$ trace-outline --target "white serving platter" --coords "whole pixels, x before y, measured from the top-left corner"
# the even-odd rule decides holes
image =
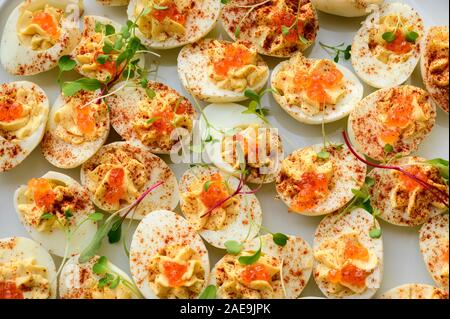
[[[375,297],[396,286],[407,283],[419,283],[434,284],[427,271],[419,251],[418,228],[401,228],[382,222],[384,247],[384,276],[382,285]],[[50,165],[43,157],[39,147],[20,165],[7,173],[0,173],[0,238],[11,236],[29,236],[18,219],[13,207],[13,193],[18,186],[26,183],[29,179],[43,175],[50,170],[62,172],[79,180],[79,169],[61,170]],[[280,200],[276,200],[274,185],[267,185],[257,194],[263,209],[263,224],[273,231],[300,236],[312,244],[314,233],[321,217],[306,217],[287,212],[287,208]],[[266,97],[263,104],[270,109],[269,122],[279,129],[287,154],[298,148],[321,142],[321,127],[300,124],[286,114],[271,97]],[[320,28],[318,41],[334,45],[344,42],[349,45],[364,18],[345,18],[319,13]],[[432,133],[422,144],[417,154],[427,158],[449,158],[449,119],[447,114],[439,109],[436,125]],[[423,16],[426,27],[436,25],[449,25],[449,2],[445,0],[405,0],[401,1],[412,6]],[[174,88],[186,96],[177,75],[176,62],[179,49],[161,51],[160,67],[157,80]],[[101,6],[95,0],[85,0],[85,13],[105,16],[121,23],[126,21],[125,7],[114,8]],[[25,78],[42,86],[48,95],[52,104],[59,93],[59,88],[56,82],[57,71],[53,70],[44,74]],[[129,273],[129,265],[128,260],[120,244],[110,245],[105,241],[100,253],[107,256],[111,261]],[[9,14],[21,0],[0,0],[0,34]],[[342,141],[341,132],[345,129],[347,119],[326,126],[327,135],[333,140]],[[301,296],[322,296],[312,277]],[[305,54],[310,57],[325,58],[330,57],[317,43]],[[168,162],[179,178],[189,166],[185,164],[171,164],[169,157],[162,157]],[[224,252],[207,245],[212,265],[223,256]],[[18,80],[24,78],[9,75],[0,67],[0,83]],[[417,68],[408,83],[423,87],[419,69]],[[221,37],[228,39],[220,25],[207,37]],[[281,59],[263,57],[272,69]],[[112,129],[108,142],[116,141],[120,139]],[[373,89],[365,87],[365,95],[371,93]],[[340,61],[344,65],[351,68],[350,62]],[[60,263],[60,259],[55,256],[55,262]],[[133,229],[138,225],[134,222]]]

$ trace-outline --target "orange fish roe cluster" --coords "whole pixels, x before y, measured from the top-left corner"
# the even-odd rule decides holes
[[[15,283],[11,282],[0,282],[0,299],[24,299],[24,296],[22,291],[17,287]]]
[[[186,264],[181,264],[177,262],[168,261],[164,261],[163,266],[163,273],[166,278],[167,278],[170,287],[179,287],[183,285],[185,280],[181,279],[186,272],[188,268]]]
[[[299,192],[296,198],[295,209],[302,210],[309,209],[315,206],[318,202],[328,190],[328,186],[329,182],[327,176],[323,174],[319,174],[312,172],[307,172],[302,175],[301,180],[295,183],[294,188]]]
[[[250,283],[254,281],[265,281],[269,282],[271,278],[269,271],[268,271],[264,265],[259,264],[256,264],[252,265],[246,266],[241,275],[242,278],[245,282]]]
[[[20,119],[23,115],[23,107],[20,103],[14,102],[11,103],[8,101],[4,102],[0,102],[0,121],[3,122],[11,122],[15,120]]]
[[[351,239],[347,240],[345,244],[344,257],[346,260],[350,259],[363,261],[366,262],[369,260],[369,254],[367,249],[358,242],[355,240],[349,240]]]
[[[411,192],[418,188],[422,190],[423,186],[413,179],[402,173],[401,172],[399,177],[402,184],[407,191]],[[416,166],[412,166],[412,167],[407,168],[404,170],[422,180],[425,181],[428,181],[428,176],[423,170]]]
[[[385,48],[397,54],[406,54],[410,52],[413,48],[413,45],[409,42],[408,42],[404,33],[399,30],[397,30],[395,34],[395,40],[391,42],[386,42],[385,44]]]
[[[56,37],[58,34],[58,26],[54,20],[51,14],[44,12],[39,12],[33,17],[32,22],[37,24],[48,34],[53,37]]]
[[[272,25],[279,33],[284,35],[285,38],[288,42],[293,43],[298,42],[300,37],[304,35],[304,29],[302,21],[298,20],[295,27],[294,24],[296,19],[295,15],[287,11],[278,11],[273,15],[272,20]],[[286,28],[290,28],[287,34],[283,34],[283,29]]]
[[[246,48],[242,46],[238,45],[231,44],[227,44],[224,51],[224,55],[222,59],[214,64],[214,70],[216,74],[224,76],[228,74],[231,69],[235,68],[239,68],[249,64],[252,62],[252,55],[250,51]]]
[[[411,116],[413,109],[413,95],[399,95],[393,99],[392,104],[393,106],[387,110],[387,116],[386,120],[384,124],[384,129],[381,133],[381,139],[386,143],[390,144],[394,144],[398,140],[401,133],[401,129],[405,127],[409,124],[411,120]]]
[[[94,60],[100,69],[104,70],[105,71],[114,76],[115,75],[116,75],[118,71],[117,68],[116,61],[109,59],[105,62],[102,64],[98,62],[98,57],[105,54],[102,49],[101,51],[97,52],[94,56]]]
[[[151,15],[157,20],[161,22],[165,19],[168,18],[171,20],[176,22],[182,25],[185,25],[187,17],[186,13],[179,12],[176,5],[173,1],[167,1],[160,6],[164,8],[165,9],[155,9],[150,12]]]
[[[40,208],[50,209],[53,204],[55,200],[56,195],[52,188],[52,186],[48,180],[43,178],[32,178],[28,183],[28,188],[31,190],[36,206]]]
[[[95,115],[94,117],[94,112],[91,106],[77,106],[76,111],[77,115],[76,119],[76,123],[78,127],[82,133],[87,135],[92,134],[95,130],[96,126]]]
[[[202,192],[200,195],[200,199],[203,204],[208,208],[212,208],[218,203],[226,199],[229,195],[228,189],[223,182],[220,174],[217,173],[213,175],[212,174],[209,186],[206,190],[204,186]]]
[[[112,204],[119,202],[123,197],[125,193],[125,189],[124,185],[125,179],[125,172],[123,168],[113,168],[110,172],[108,179],[107,188],[104,197],[106,202]]]

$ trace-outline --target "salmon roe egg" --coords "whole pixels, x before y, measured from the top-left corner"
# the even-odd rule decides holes
[[[252,54],[247,48],[240,46],[232,44],[227,44],[224,51],[224,55],[222,59],[214,64],[214,69],[215,73],[219,75],[226,76],[232,68],[239,68],[249,64],[252,62]]]
[[[367,262],[369,259],[369,255],[368,250],[355,240],[347,240],[345,244],[344,257],[346,260],[350,259],[363,261]]]
[[[108,180],[107,187],[104,197],[106,202],[112,204],[118,203],[123,197],[125,193],[125,189],[124,185],[125,179],[125,172],[123,168],[112,168],[109,174]]]
[[[312,172],[307,172],[303,174],[300,182],[296,183],[295,187],[298,192],[295,208],[301,210],[309,209],[315,206],[324,193],[328,192],[328,184],[329,182],[327,176],[323,174],[319,174]]]
[[[185,25],[187,17],[187,15],[185,14],[180,13],[178,9],[176,4],[172,2],[170,3],[160,5],[165,9],[152,10],[150,13],[155,19],[161,22],[165,19],[168,18],[171,20],[176,22],[182,25]]]
[[[229,195],[227,187],[223,184],[222,178],[220,174],[216,173],[211,176],[210,182],[208,187],[203,187],[200,197],[201,202],[208,208],[214,207],[218,203],[226,199]]]
[[[265,281],[269,282],[271,278],[269,271],[268,271],[264,265],[258,264],[253,264],[255,265],[250,265],[246,266],[241,275],[242,278],[245,282],[250,283],[254,281]]]
[[[365,285],[366,278],[368,275],[365,271],[351,264],[346,264],[341,270],[341,278],[340,282],[350,284],[359,287],[364,287]]]
[[[175,262],[169,261],[165,261],[163,264],[163,273],[164,275],[167,279],[169,283],[170,287],[179,287],[183,285],[184,284],[184,280],[182,278],[184,274],[185,274],[187,270],[187,266],[186,264],[182,264]]]
[[[28,183],[28,188],[31,190],[36,206],[40,208],[50,209],[55,200],[56,196],[55,192],[53,191],[52,186],[48,180],[44,178],[32,178]]]
[[[400,173],[400,179],[403,186],[410,192],[411,192],[418,188],[422,189],[422,185],[421,185],[416,181],[408,176],[402,173]],[[420,168],[416,166],[412,166],[412,167],[407,168],[404,170],[415,176],[421,180],[427,182],[428,178],[427,174],[423,172]]]
[[[96,125],[93,109],[89,106],[83,106],[85,107],[78,106],[76,109],[76,119],[77,125],[81,132],[84,134],[90,135],[91,134],[95,131]]]
[[[22,117],[24,112],[23,107],[20,103],[15,102],[13,103],[4,102],[0,103],[0,121],[3,122],[11,122],[21,118]]]
[[[397,30],[395,34],[395,40],[391,42],[386,42],[385,47],[387,49],[397,54],[405,54],[409,53],[412,49],[412,44],[406,40],[406,35],[405,37],[404,33],[399,30]]]
[[[19,289],[18,288],[15,283],[11,282],[0,282],[0,299],[24,299],[24,297],[23,292]]]
[[[53,18],[51,14],[44,12],[39,12],[33,17],[32,22],[38,24],[45,32],[53,37],[57,35],[58,31],[58,27]]]

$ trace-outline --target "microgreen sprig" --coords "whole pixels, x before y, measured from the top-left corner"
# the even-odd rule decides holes
[[[261,91],[263,92],[258,93],[250,89],[245,90],[244,95],[251,100],[247,109],[248,110],[243,111],[242,114],[253,114],[255,115],[266,123],[268,123],[268,121],[266,117],[269,113],[269,110],[263,107],[262,104],[262,100],[265,95],[270,92],[274,93],[275,94],[280,94],[275,90],[270,88],[268,89]]]
[[[399,14],[397,17],[397,22],[396,26],[393,31],[388,31],[382,34],[382,39],[388,43],[390,43],[394,42],[397,38],[397,32],[400,27],[404,26],[404,25],[400,16]],[[414,44],[417,40],[419,38],[419,34],[417,32],[413,31],[410,31],[406,32],[405,37],[406,41],[407,41]]]
[[[310,41],[300,34],[298,34],[298,29],[300,12],[302,3],[302,1],[299,1],[298,3],[297,14],[295,19],[293,23],[289,26],[283,25],[281,29],[282,33],[284,36],[288,36],[291,31],[292,30],[296,30],[298,35],[299,40],[304,44],[307,45],[311,44],[310,43]]]
[[[248,10],[241,19],[237,25],[234,34],[236,38],[239,38],[241,31],[241,27],[244,22],[255,9],[263,5],[272,1],[273,0],[267,0],[251,5],[236,5],[232,4],[234,7],[248,9]],[[223,5],[224,4],[228,4],[230,0],[222,0]]]
[[[345,42],[335,46],[328,45],[321,42],[319,42],[320,45],[325,51],[334,55],[334,62],[337,63],[340,61],[341,55],[345,60],[349,60],[351,57],[351,50],[352,46],[350,45],[345,46]]]

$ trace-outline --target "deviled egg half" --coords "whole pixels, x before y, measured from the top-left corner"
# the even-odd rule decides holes
[[[222,299],[297,299],[308,282],[312,273],[313,259],[312,250],[308,243],[299,237],[289,235],[286,245],[282,247],[275,244],[271,234],[256,238],[244,245],[243,251],[238,255],[228,254],[218,261],[211,272],[209,284],[217,287],[217,298]],[[242,262],[242,257],[253,255],[261,248],[260,258],[253,263]]]
[[[130,270],[135,283],[146,299],[196,299],[207,286],[210,270],[208,252],[201,238],[190,224],[182,217],[170,211],[161,210],[152,212],[141,221],[134,233],[130,248]]]
[[[84,16],[84,30],[81,37],[81,40],[71,54],[71,58],[76,62],[75,70],[82,75],[89,78],[94,78],[102,82],[112,81],[121,75],[120,72],[125,64],[117,65],[117,58],[124,52],[125,48],[122,44],[122,48],[109,51],[104,48],[114,46],[118,41],[116,33],[121,32],[122,26],[116,22],[104,17],[98,16]],[[145,67],[145,57],[139,53],[131,62],[136,63],[142,68]]]
[[[0,172],[8,171],[22,162],[36,147],[41,141],[45,131],[45,127],[49,111],[49,102],[45,93],[40,87],[35,84],[30,82],[21,81],[1,84],[0,89]]]
[[[389,88],[376,91],[365,98],[355,107],[349,117],[347,130],[351,141],[358,151],[378,161],[382,161],[398,154],[406,156],[417,150],[419,145],[429,134],[434,126],[436,117],[436,108],[429,94],[425,91],[417,87],[407,85],[398,87]]]
[[[421,60],[421,72],[424,83],[428,92],[430,93],[434,100],[447,114],[449,110],[449,30],[448,26],[438,26],[436,27],[431,27],[428,31],[424,41]]]
[[[70,53],[78,43],[80,39],[80,32],[78,28],[78,21],[83,11],[83,0],[28,0],[23,2],[14,9],[10,15],[3,30],[0,54],[2,65],[8,73],[15,75],[32,75],[47,71],[57,66],[58,61],[61,57]]]
[[[448,293],[441,289],[426,284],[422,284],[410,283],[412,284],[407,284],[396,287],[384,293],[380,298],[383,299],[448,299],[449,297]]]
[[[376,88],[386,88],[403,84],[412,74],[419,61],[421,53],[421,41],[424,36],[424,27],[422,19],[416,10],[405,4],[401,3],[385,3],[379,9],[369,15],[361,28],[357,33],[353,41],[351,55],[352,64],[355,71],[360,78],[369,85]]]
[[[130,0],[96,0],[101,4],[107,6],[127,6],[129,4]]]
[[[380,287],[383,273],[383,247],[382,238],[372,238],[369,234],[372,229],[379,229],[379,224],[373,216],[363,209],[357,208],[343,215],[338,212],[327,216],[321,221],[316,231],[314,239],[314,278],[322,293],[329,298],[356,299],[367,299],[372,297]]]
[[[44,248],[34,241],[30,239],[21,237],[0,238],[0,299],[55,299],[57,292],[57,285],[56,270],[54,262],[50,255]]]
[[[216,168],[200,166],[196,166],[186,171],[182,177],[180,183],[181,210],[186,219],[192,226],[207,242],[216,247],[224,249],[226,241],[235,240],[241,242],[255,237],[259,232],[260,226],[262,222],[262,211],[258,200],[254,194],[232,196],[239,184],[239,179],[222,173]],[[251,190],[245,185],[241,191],[248,192]]]
[[[66,263],[62,269],[59,279],[59,294],[61,299],[136,299],[140,298],[140,293],[134,287],[131,278],[122,270],[110,262],[104,257],[96,256],[84,264],[78,261],[79,255],[73,255]]]
[[[45,134],[41,145],[41,149],[45,158],[53,165],[60,168],[68,169],[80,166],[95,154],[105,142],[109,134],[110,121],[108,109],[103,100],[97,100],[100,96],[100,91],[93,92],[87,91],[80,91],[72,96],[68,96],[60,95],[51,109]]]
[[[367,169],[366,165],[357,160],[346,146],[338,145],[330,145],[325,148],[322,144],[318,144],[301,149],[295,151],[284,159],[281,165],[281,169],[277,177],[276,184],[276,188],[278,195],[288,207],[290,211],[309,216],[316,216],[328,214],[340,209],[346,205],[354,196],[352,189],[360,189],[364,183]]]
[[[272,74],[271,83],[274,98],[281,107],[291,116],[298,121],[307,124],[319,124],[333,122],[341,119],[345,117],[355,108],[357,104],[363,97],[363,86],[355,75],[345,67],[326,59],[307,59],[300,53],[294,55],[290,60],[282,62],[276,66]]]
[[[377,5],[383,4],[384,0],[325,0],[312,0],[313,5],[316,9],[329,14],[346,17],[356,17],[365,16],[375,9]]]
[[[110,107],[111,115],[111,123],[116,132],[125,140],[137,145],[155,154],[170,154],[178,143],[186,137],[190,137],[197,114],[193,106],[188,99],[180,95],[178,92],[162,83],[149,81],[145,89],[138,84],[125,87],[106,99],[106,103]],[[123,86],[123,83],[118,83],[117,87]]]
[[[376,168],[369,173],[376,183],[370,190],[372,206],[378,210],[380,214],[380,218],[392,224],[400,226],[416,226],[424,223],[431,217],[444,212],[446,209],[445,205],[429,190],[424,187],[408,176],[398,171]],[[438,190],[448,195],[449,190],[448,186],[443,178],[440,174],[439,169],[428,164],[424,158],[416,157],[405,157],[400,159],[391,161],[389,165],[399,166],[403,167],[407,172],[428,183]]]
[[[264,121],[256,115],[246,113],[248,109],[238,104],[228,103],[217,103],[210,105],[203,109],[203,115],[208,119],[208,123],[214,128],[202,132],[203,135],[209,135],[213,142],[207,143],[205,148],[208,156],[212,163],[221,170],[229,174],[232,174],[238,177],[242,176],[242,165],[246,166],[246,182],[259,184],[264,183],[270,183],[274,181],[281,167],[280,163],[284,157],[284,151],[281,139],[276,128],[271,127]],[[204,117],[200,118],[201,128],[205,128]]]
[[[319,26],[317,13],[310,0],[285,0],[263,1],[256,3],[252,0],[233,0],[224,5],[221,14],[221,21],[228,35],[234,40],[243,40],[252,42],[257,48],[258,53],[265,55],[277,57],[288,57],[299,51],[304,51],[308,48],[315,42]],[[249,10],[252,5],[254,9]]]
[[[131,0],[127,11],[129,20],[135,21],[138,27],[136,32],[143,42],[144,45],[153,49],[170,49],[182,46],[189,43],[195,43],[209,33],[214,27],[219,17],[222,2],[214,0]]]
[[[420,249],[424,259],[427,268],[434,281],[436,282],[437,286],[443,288],[448,294],[449,288],[449,214],[440,214],[429,219],[420,229]]]
[[[77,182],[70,177],[56,172],[49,172],[39,178],[30,179],[27,184],[18,188],[14,195],[14,206],[21,222],[32,238],[53,254],[61,257],[79,252],[87,246],[97,230],[97,224],[88,217],[94,212],[94,208],[85,189]],[[71,232],[70,238],[66,235]]]
[[[126,142],[116,142],[104,146],[90,159],[81,166],[81,184],[87,188],[90,198],[97,207],[105,211],[114,212],[133,204],[143,192],[156,183],[163,182],[163,184],[154,190],[139,204],[131,218],[136,219],[141,219],[153,210],[160,209],[174,209],[178,204],[179,198],[177,181],[173,172],[163,160],[142,148]]]
[[[266,63],[258,54],[255,47],[249,42],[239,41],[232,43],[223,40],[205,39],[203,41],[185,46],[180,52],[178,58],[178,74],[185,89],[193,95],[203,100],[210,102],[235,102],[248,99],[244,93],[248,89],[258,92],[262,90],[269,78],[269,69]]]

